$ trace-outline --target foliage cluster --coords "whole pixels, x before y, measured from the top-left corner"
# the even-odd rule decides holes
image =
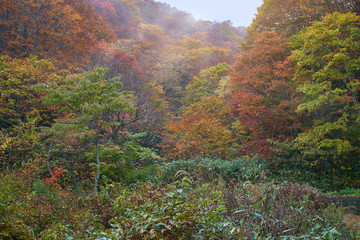
[[[287,178],[295,174],[295,179],[308,182],[318,187],[336,189],[348,187],[359,188],[359,148],[358,144],[359,114],[359,28],[358,3],[353,1],[342,1],[326,4],[315,1],[290,1],[274,0],[264,2],[252,25],[248,30],[249,36],[244,46],[244,52],[239,54],[233,67],[231,100],[232,108],[245,130],[245,137],[241,146],[241,151],[246,154],[259,153],[273,164],[272,172],[287,174]],[[308,17],[300,17],[309,12]]]

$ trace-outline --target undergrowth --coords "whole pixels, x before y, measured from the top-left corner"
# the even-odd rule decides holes
[[[91,189],[79,191],[63,186],[60,172],[57,177],[41,178],[36,169],[23,169],[15,172],[5,171],[0,174],[0,239],[154,239],[359,239],[360,233],[356,224],[345,224],[344,220],[349,218],[342,207],[332,203],[317,189],[305,184],[282,182],[272,179],[267,169],[267,164],[263,159],[255,158],[241,158],[231,161],[204,159],[183,160],[165,164],[155,168],[154,174],[138,178],[138,182],[131,185],[120,183],[103,184],[99,194],[92,194]]]

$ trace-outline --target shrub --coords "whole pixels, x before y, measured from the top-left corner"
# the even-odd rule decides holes
[[[266,161],[259,157],[255,156],[251,158],[239,158],[232,160],[211,159],[205,158],[185,160],[179,160],[164,164],[160,168],[162,174],[157,178],[160,183],[169,183],[175,181],[175,176],[179,171],[183,171],[187,173],[196,180],[202,182],[212,182],[220,178],[228,182],[251,181],[256,181],[266,177],[267,173],[266,167],[267,165]]]
[[[114,204],[114,211],[116,218],[113,225],[114,229],[111,239],[208,239],[215,238],[222,239],[225,233],[223,230],[225,227],[223,215],[225,210],[225,206],[221,199],[221,192],[213,191],[206,186],[195,189],[191,188],[189,179],[185,178],[181,182],[177,182],[163,189],[152,189],[151,185],[147,184],[132,192],[128,191],[124,191],[122,195],[118,197]]]
[[[76,236],[80,239],[88,238],[93,233],[87,232],[88,229],[96,227],[102,229],[105,227],[101,226],[102,217],[97,211],[92,211],[91,206],[97,205],[88,199],[82,199],[72,195],[67,191],[60,188],[58,184],[47,179],[41,180],[37,180],[30,171],[32,169],[21,169],[16,172],[0,172],[0,239],[65,239],[65,237]]]
[[[226,204],[228,208],[228,215],[236,226],[235,232],[244,238],[255,239],[255,235],[265,237],[288,239],[316,239],[317,236],[321,239],[349,239],[350,233],[348,229],[343,222],[344,218],[344,212],[342,208],[338,208],[334,204],[330,204],[329,200],[317,190],[306,185],[302,185],[286,183],[276,185],[273,183],[263,183],[253,184],[246,182],[232,189],[223,190]]]

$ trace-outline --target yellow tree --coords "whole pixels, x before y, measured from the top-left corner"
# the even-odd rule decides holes
[[[39,135],[35,130],[35,126],[50,124],[54,114],[54,109],[50,109],[42,105],[42,95],[37,93],[33,88],[36,84],[60,80],[60,76],[56,74],[54,65],[45,60],[39,60],[26,58],[22,59],[13,59],[8,56],[1,56],[0,61],[0,142],[4,142],[8,141],[6,148],[2,148],[3,153],[0,152],[1,165],[8,167],[24,161],[29,158],[38,145],[39,141]]]
[[[311,167],[321,172],[332,171],[332,167],[338,171],[339,169],[357,166],[359,161],[358,157],[360,149],[359,143],[360,119],[360,30],[359,25],[360,17],[352,13],[343,14],[336,13],[326,16],[321,22],[316,22],[310,27],[294,36],[292,40],[293,51],[291,57],[296,62],[297,66],[293,81],[297,91],[304,94],[303,103],[298,106],[298,112],[307,113],[312,117],[313,123],[309,130],[299,135],[295,140],[295,146],[297,150],[301,151],[306,160],[310,162]]]
[[[217,65],[201,71],[198,76],[195,76],[190,83],[186,86],[186,94],[182,102],[187,106],[191,104],[201,100],[202,97],[207,96],[213,95],[219,91],[219,86],[225,79],[229,80],[229,75],[231,68],[229,64],[225,63],[219,63]]]

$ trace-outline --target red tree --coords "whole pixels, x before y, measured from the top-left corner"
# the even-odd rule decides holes
[[[293,88],[287,84],[292,75],[293,69],[287,58],[290,53],[287,45],[288,39],[280,34],[273,32],[264,32],[259,34],[253,46],[247,51],[237,56],[235,65],[233,67],[232,82],[233,80],[232,88],[233,92],[231,98],[233,110],[250,136],[249,140],[244,142],[242,150],[245,153],[259,153],[264,157],[271,156],[271,151],[267,139],[280,139],[288,137],[292,137],[296,128],[296,118],[294,109],[296,105],[292,98]]]

